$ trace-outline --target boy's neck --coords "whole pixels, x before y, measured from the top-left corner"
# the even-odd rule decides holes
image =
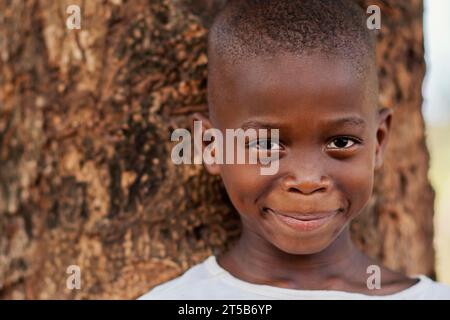
[[[349,230],[347,226],[329,247],[318,253],[306,255],[293,255],[283,252],[253,233],[243,232],[237,244],[227,253],[218,259],[219,264],[232,274],[244,281],[281,287],[300,289],[331,289],[338,290],[339,282],[360,280],[367,277],[366,269],[370,261],[352,242]]]

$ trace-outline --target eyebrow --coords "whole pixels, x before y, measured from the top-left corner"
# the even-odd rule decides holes
[[[323,125],[328,127],[330,127],[353,126],[363,128],[366,126],[366,121],[362,118],[358,116],[348,116],[342,118],[334,119],[325,121]]]
[[[271,122],[267,122],[251,120],[244,122],[241,126],[241,128],[245,130],[250,129],[270,129],[277,128],[277,129],[283,126],[282,124]]]
[[[358,116],[348,116],[340,118],[327,120],[323,122],[322,126],[327,127],[332,127],[353,126],[363,128],[366,126],[366,121],[362,118]],[[268,122],[262,121],[251,120],[244,122],[240,127],[245,130],[248,129],[266,129],[279,128],[286,127],[283,124],[274,122]]]

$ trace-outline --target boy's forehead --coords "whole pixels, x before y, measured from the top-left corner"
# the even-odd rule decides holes
[[[378,86],[376,76],[367,75],[364,79],[357,75],[351,63],[344,59],[313,54],[300,57],[289,54],[284,54],[271,58],[259,58],[249,59],[237,65],[214,64],[209,81],[209,102],[216,121],[228,123],[234,119],[251,117],[255,115],[286,118],[287,113],[294,115],[299,112],[314,114],[319,108],[322,113],[349,113],[360,112],[363,116],[372,112],[376,104],[376,94],[375,86]]]
[[[359,89],[360,80],[356,77],[349,64],[342,60],[336,59],[327,59],[319,55],[306,56],[301,58],[288,55],[276,57],[272,59],[255,59],[241,66],[235,66],[230,73],[230,76],[235,78],[237,92],[251,94],[265,93],[280,94],[284,91],[291,91],[306,90],[310,91],[320,89],[339,89],[344,90],[351,86],[355,89]]]

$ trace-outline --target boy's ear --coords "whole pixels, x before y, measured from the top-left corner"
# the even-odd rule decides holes
[[[390,132],[392,116],[392,108],[383,108],[378,111],[378,126],[376,136],[377,144],[376,142],[375,167],[376,170],[380,169],[383,163],[383,159],[389,136]]]
[[[210,119],[197,112],[192,114],[191,119],[192,117],[192,132],[194,132],[194,139],[196,136],[198,140],[201,140],[201,150],[199,149],[199,145],[194,141],[194,155],[202,158],[203,160],[203,152],[206,146],[215,142],[213,141],[204,141],[203,138],[204,132],[209,129],[213,128]],[[205,168],[211,175],[216,175],[220,174],[220,169],[219,165],[214,163],[209,164],[202,162]],[[199,121],[202,125],[195,125],[195,121]],[[213,149],[211,153],[215,156],[215,149]]]

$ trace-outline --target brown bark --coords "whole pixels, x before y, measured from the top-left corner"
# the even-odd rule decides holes
[[[223,1],[150,1],[138,0],[125,4],[121,0],[99,1],[0,1],[0,298],[135,298],[157,284],[176,276],[208,255],[226,249],[239,236],[239,221],[218,179],[207,175],[201,166],[174,166],[170,159],[170,134],[173,128],[190,126],[189,115],[195,111],[206,111],[206,74],[207,70],[206,41],[207,27]],[[421,113],[421,86],[424,73],[422,26],[422,1],[378,1],[382,11],[382,27],[378,43],[378,56],[381,87],[380,104],[396,109],[385,165],[377,180],[374,196],[368,209],[352,226],[354,239],[369,255],[380,258],[386,265],[409,274],[434,274],[434,252],[432,248],[433,192],[427,179],[428,155],[424,139],[424,125]],[[81,30],[69,30],[65,28],[66,6],[78,3],[82,10]],[[66,289],[66,267],[79,264],[82,277],[81,290]]]

